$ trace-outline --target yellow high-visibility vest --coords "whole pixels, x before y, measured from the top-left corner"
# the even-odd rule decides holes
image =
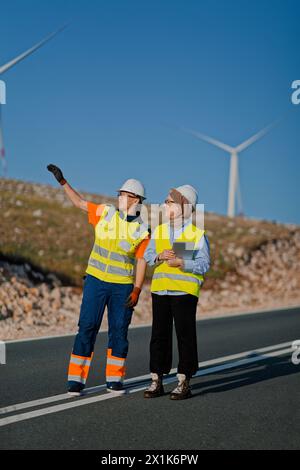
[[[135,262],[135,251],[140,242],[148,236],[148,228],[139,218],[129,223],[126,219],[126,213],[121,214],[113,205],[106,205],[98,222],[95,227],[95,241],[90,255],[86,272],[94,276],[103,281],[124,284],[129,284],[133,283],[133,279]]]
[[[177,267],[170,267],[165,261],[155,267],[151,285],[151,292],[154,292],[168,290],[180,291],[200,297],[200,288],[204,281],[203,275],[195,274],[189,272],[185,272],[181,269]],[[171,250],[172,248],[169,235],[169,229],[167,224],[160,224],[154,232],[153,237],[155,241],[156,251],[158,254],[165,250]],[[201,230],[191,223],[187,226],[179,237],[173,241],[180,242],[185,242],[189,244],[193,243],[194,249],[197,249],[200,240],[204,234],[206,230]]]

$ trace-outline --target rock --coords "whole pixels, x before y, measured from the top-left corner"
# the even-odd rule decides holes
[[[52,303],[51,306],[56,310],[60,308],[62,303],[61,302],[61,294],[60,289],[56,287],[56,288],[53,289],[50,294],[50,298],[52,299]]]
[[[49,282],[54,286],[61,286],[61,282],[58,277],[54,274],[53,273],[49,273],[46,277]]]
[[[41,217],[43,213],[41,209],[38,209],[34,211],[33,210],[32,215],[34,217]]]
[[[234,254],[236,258],[242,258],[244,256],[245,252],[244,248],[243,247],[239,247],[234,250]]]
[[[20,302],[20,304],[23,309],[24,313],[26,313],[26,314],[32,311],[32,303],[28,298],[24,297],[19,300]]]

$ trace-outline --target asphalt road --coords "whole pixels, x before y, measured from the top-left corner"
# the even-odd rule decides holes
[[[207,320],[197,322],[199,360],[201,364],[198,376],[192,379],[193,398],[178,402],[171,401],[167,395],[174,387],[175,383],[166,383],[166,396],[147,400],[143,398],[143,388],[148,384],[142,376],[148,374],[150,327],[130,329],[129,337],[130,341],[127,378],[133,380],[128,386],[128,394],[119,397],[95,387],[105,383],[105,367],[106,331],[99,334],[87,387],[92,388],[86,396],[79,398],[68,398],[64,394],[66,390],[66,373],[74,337],[54,338],[23,342],[7,343],[7,365],[0,365],[0,449],[146,449],[150,450],[161,449],[193,450],[208,449],[300,449],[300,365],[293,364],[290,343],[300,339],[300,308]],[[177,363],[177,355],[174,347],[173,368]],[[26,403],[17,408],[13,405]]]

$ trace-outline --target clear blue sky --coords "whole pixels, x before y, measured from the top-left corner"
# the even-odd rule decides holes
[[[176,130],[176,126],[189,127],[212,136],[231,145],[236,145],[276,119],[285,116],[284,120],[265,137],[240,155],[240,175],[244,210],[247,216],[300,224],[299,191],[300,106],[290,104],[291,82],[300,78],[300,2],[288,0],[217,0],[170,0],[117,1],[65,0],[1,0],[0,63],[4,63],[70,19],[69,27],[36,53],[3,75],[7,88],[7,104],[3,106],[4,136],[10,177],[56,185],[45,165],[51,162],[61,166],[65,176],[75,188],[112,195],[124,179],[131,177],[140,178],[146,186],[149,202],[161,202],[170,187],[187,183],[194,185],[206,210],[226,214],[227,208],[229,158],[226,153]]]

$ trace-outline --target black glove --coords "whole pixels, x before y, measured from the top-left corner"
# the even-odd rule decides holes
[[[66,181],[60,168],[55,165],[51,164],[50,163],[47,167],[48,171],[52,172],[58,182],[62,185],[63,185],[67,182]]]

